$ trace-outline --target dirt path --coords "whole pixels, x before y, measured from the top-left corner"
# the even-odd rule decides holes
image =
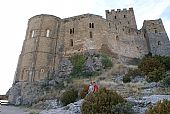
[[[0,114],[29,114],[29,112],[24,111],[24,109],[19,108],[21,107],[7,106],[2,105],[4,106],[2,106],[1,104],[0,109]]]

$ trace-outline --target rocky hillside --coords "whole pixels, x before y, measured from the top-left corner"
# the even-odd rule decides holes
[[[143,114],[149,107],[155,105],[159,100],[166,99],[170,100],[170,91],[169,72],[170,68],[168,63],[170,59],[165,57],[153,57],[145,58],[141,60],[134,58],[129,58],[123,57],[115,58],[115,55],[109,54],[93,51],[85,53],[77,54],[67,57],[62,57],[60,61],[58,69],[54,71],[50,71],[47,79],[36,82],[30,82],[32,83],[24,82],[19,82],[14,85],[9,92],[9,103],[17,105],[29,105],[37,109],[44,110],[39,113],[42,114],[63,113],[68,114],[80,114],[81,112],[80,108],[83,102],[81,94],[83,90],[83,88],[88,86],[91,81],[95,81],[99,86],[99,88],[105,88],[109,90],[115,91],[134,106],[132,108],[135,113]],[[79,93],[74,103],[73,103],[63,107],[60,100],[63,94],[67,91],[74,89]]]

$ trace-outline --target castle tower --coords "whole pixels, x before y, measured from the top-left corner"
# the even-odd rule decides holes
[[[55,49],[57,40],[60,18],[50,15],[45,15],[41,14],[43,15],[38,15],[33,17],[29,19],[28,26],[25,39],[23,45],[22,50],[20,55],[16,72],[15,76],[14,83],[18,81],[35,81],[43,79],[48,76],[48,71],[51,69],[53,69],[55,61]]]
[[[137,29],[137,27],[134,13],[133,8],[129,8],[129,10],[125,9],[122,10],[118,9],[116,10],[118,11],[113,10],[112,9],[110,13],[109,10],[106,10],[106,19],[108,22],[110,29],[111,27],[111,31],[112,31],[119,34],[120,35],[122,35],[123,32],[124,34],[125,28],[126,27]]]
[[[146,40],[149,52],[150,52],[154,55],[169,56],[170,56],[170,44],[167,34],[165,30],[161,19],[157,19],[159,20],[150,20],[144,21],[143,26],[142,28],[144,32],[144,36]]]

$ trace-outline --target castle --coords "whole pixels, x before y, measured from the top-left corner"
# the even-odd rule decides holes
[[[16,71],[14,82],[23,81],[29,82],[36,81],[46,78],[48,71],[56,69],[59,62],[59,55],[67,56],[71,54],[91,50],[100,50],[102,46],[107,46],[111,52],[115,53],[119,56],[123,56],[133,58],[140,58],[149,53],[155,55],[170,56],[170,43],[161,19],[155,20],[145,20],[142,27],[139,31],[137,28],[134,12],[132,8],[120,10],[120,9],[110,11],[106,9],[106,19],[101,16],[96,15],[92,14],[85,14],[63,19],[52,15],[48,15],[44,14],[35,16],[29,19],[28,26],[25,39],[23,45],[21,53],[19,57],[18,65]]]

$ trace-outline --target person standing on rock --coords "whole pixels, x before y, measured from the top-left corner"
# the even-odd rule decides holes
[[[93,82],[91,82],[88,88],[88,94],[92,93],[94,90]]]
[[[94,81],[93,84],[94,90],[93,91],[94,93],[98,91],[99,87],[98,86]]]

